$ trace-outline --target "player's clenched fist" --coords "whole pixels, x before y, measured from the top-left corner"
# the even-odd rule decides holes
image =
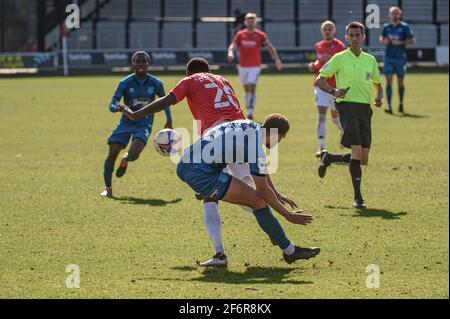
[[[381,107],[383,102],[383,98],[377,97],[376,97],[374,101],[374,105],[377,107]]]

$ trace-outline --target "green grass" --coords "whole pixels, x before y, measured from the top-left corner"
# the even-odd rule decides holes
[[[406,110],[411,116],[387,116],[380,108],[373,111],[373,146],[369,165],[363,172],[363,189],[369,209],[361,213],[351,208],[352,190],[347,167],[330,167],[325,180],[317,178],[316,139],[315,134],[316,112],[313,102],[311,75],[262,75],[258,88],[257,121],[270,112],[281,112],[290,119],[292,130],[280,147],[280,166],[273,179],[280,190],[299,202],[304,210],[316,216],[313,224],[305,227],[281,221],[291,239],[300,245],[319,245],[323,252],[313,260],[289,265],[283,263],[279,250],[271,245],[250,214],[233,205],[220,203],[224,239],[230,263],[228,270],[205,270],[197,267],[196,261],[209,257],[212,252],[202,221],[202,205],[194,199],[192,191],[176,177],[174,164],[156,153],[151,143],[122,180],[113,179],[116,199],[101,199],[103,161],[107,153],[106,138],[117,122],[118,114],[109,113],[107,105],[120,77],[95,77],[12,79],[0,79],[0,181],[0,297],[101,298],[135,297],[140,298],[340,298],[419,297],[448,298],[449,267],[448,164],[448,74],[411,74],[407,77]],[[70,264],[79,264],[81,271],[81,286],[78,290],[65,287],[66,266]],[[175,126],[192,128],[192,118],[186,103],[173,107]],[[377,264],[381,270],[381,286],[378,290],[365,288],[367,264]],[[337,131],[328,119],[328,149],[339,152]],[[162,76],[167,90],[179,80],[180,76]],[[164,114],[157,116],[152,136],[164,123]],[[227,76],[242,97],[242,91],[236,76]]]

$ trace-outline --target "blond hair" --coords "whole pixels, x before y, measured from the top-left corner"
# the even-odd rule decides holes
[[[325,26],[330,25],[335,29],[336,29],[336,27],[334,22],[330,20],[327,20],[323,21],[321,25],[321,29],[323,29]]]
[[[389,13],[390,13],[396,10],[400,11],[401,14],[402,12],[402,11],[400,7],[396,6],[391,6],[389,9]]]
[[[255,19],[256,21],[257,15],[256,13],[255,13],[247,13],[245,16],[245,20],[250,19]]]

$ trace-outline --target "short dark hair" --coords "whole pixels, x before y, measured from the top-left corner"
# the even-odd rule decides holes
[[[348,24],[347,24],[346,28],[346,32],[347,34],[349,29],[358,28],[360,29],[362,34],[364,34],[364,29],[365,29],[363,24],[359,22],[356,21],[352,22]]]
[[[208,63],[206,59],[199,57],[195,57],[191,59],[190,60],[186,66],[186,70],[187,74],[192,74],[190,75],[197,73],[210,72],[209,64]]]
[[[131,60],[133,64],[134,62],[136,58],[136,57],[141,55],[145,56],[148,62],[150,63],[151,59],[150,55],[147,52],[143,51],[138,51],[133,54]]]
[[[274,128],[278,129],[278,134],[282,135],[286,135],[290,128],[290,125],[288,119],[284,116],[281,114],[275,113],[267,116],[264,121],[262,125],[262,127],[268,130]]]

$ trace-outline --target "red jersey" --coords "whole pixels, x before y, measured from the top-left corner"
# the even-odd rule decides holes
[[[315,44],[315,49],[317,58],[314,64],[314,68],[317,74],[322,67],[333,55],[346,49],[346,48],[343,42],[335,38],[329,43],[324,40],[320,41]],[[326,81],[331,87],[336,88],[335,76],[326,79]]]
[[[259,67],[261,64],[261,46],[266,42],[267,38],[266,34],[262,31],[256,28],[252,31],[248,31],[247,29],[240,30],[236,35],[233,41],[239,49],[239,65],[243,67]]]
[[[181,80],[170,92],[174,95],[178,103],[186,97],[189,107],[194,118],[199,125],[200,134],[220,121],[231,121],[245,119],[245,118],[234,90],[229,82],[221,76],[208,73],[197,73]]]

